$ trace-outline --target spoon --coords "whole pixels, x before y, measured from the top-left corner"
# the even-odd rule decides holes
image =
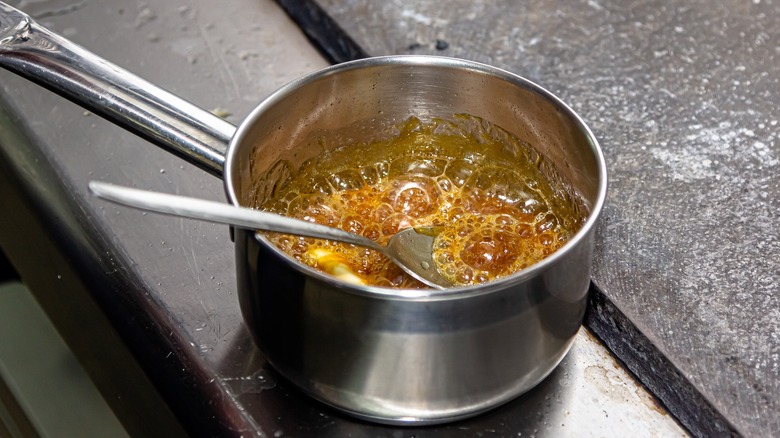
[[[412,277],[433,288],[441,290],[453,285],[439,273],[433,260],[433,243],[438,231],[436,227],[418,227],[405,229],[391,237],[387,245],[383,246],[363,236],[327,226],[253,209],[200,199],[130,188],[92,180],[89,184],[90,191],[97,197],[116,203],[148,211],[230,225],[251,230],[271,231],[301,236],[318,238],[352,244],[378,251],[387,257]]]

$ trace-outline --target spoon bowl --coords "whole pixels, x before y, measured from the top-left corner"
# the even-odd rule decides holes
[[[137,189],[96,181],[91,181],[88,188],[95,196],[115,203],[148,211],[230,225],[246,229],[277,232],[307,237],[313,237],[357,245],[380,252],[411,276],[430,287],[441,290],[453,285],[440,274],[433,260],[433,243],[439,231],[438,227],[422,227],[405,229],[391,237],[387,245],[383,246],[363,236],[323,225],[248,208],[194,198]]]

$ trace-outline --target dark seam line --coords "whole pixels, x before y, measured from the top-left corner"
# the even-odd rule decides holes
[[[314,1],[306,0],[277,0],[278,3],[301,29],[307,37],[326,59],[333,64],[369,57],[367,53]]]
[[[684,376],[677,368],[614,304],[597,286],[591,283],[588,306],[586,311],[584,325],[618,358],[622,365],[634,375],[692,435],[699,437],[720,436],[741,436],[736,430]]]

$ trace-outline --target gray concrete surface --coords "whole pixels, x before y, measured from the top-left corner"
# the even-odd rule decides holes
[[[597,0],[569,1],[408,1],[320,0],[316,1],[367,54],[428,53],[462,57],[493,64],[529,78],[562,97],[589,123],[603,146],[611,176],[608,203],[598,235],[594,282],[740,433],[750,436],[780,435],[780,260],[780,149],[777,105],[780,92],[780,3],[770,0],[710,2],[702,0],[675,2],[665,0],[604,2]]]

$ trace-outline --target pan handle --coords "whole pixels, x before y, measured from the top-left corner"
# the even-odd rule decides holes
[[[26,14],[0,1],[0,66],[41,85],[199,167],[215,176],[222,177],[227,146],[235,131],[235,126],[211,113],[172,94],[105,60],[43,27]]]

